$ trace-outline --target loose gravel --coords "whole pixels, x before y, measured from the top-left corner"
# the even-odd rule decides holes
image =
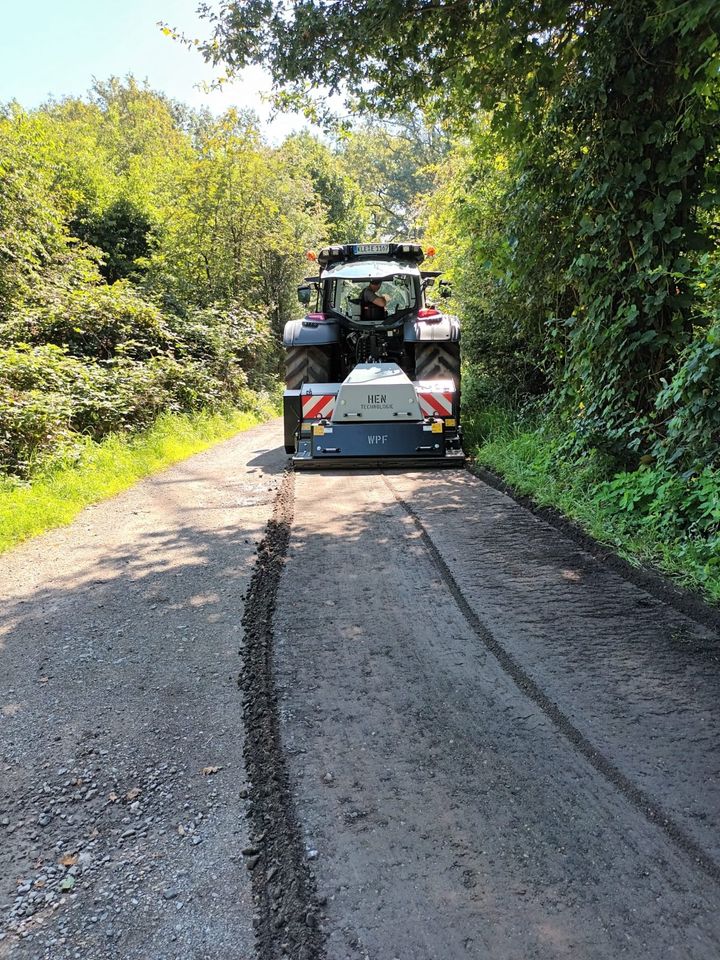
[[[254,429],[150,479],[114,499],[87,509],[71,527],[51,532],[0,558],[1,623],[0,645],[0,957],[39,960],[228,960],[252,960],[256,953],[251,882],[243,851],[250,842],[242,706],[237,677],[243,634],[241,618],[259,544],[280,485],[285,458],[276,447],[277,423]]]

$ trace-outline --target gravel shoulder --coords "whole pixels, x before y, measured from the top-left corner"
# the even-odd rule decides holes
[[[254,958],[251,885],[241,852],[248,842],[245,809],[248,787],[243,758],[242,704],[237,685],[244,596],[286,459],[277,445],[277,422],[249,431],[142,483],[111,501],[88,508],[72,526],[40,537],[0,558],[0,593],[2,597],[0,712],[0,957],[166,960],[172,958]]]
[[[329,959],[420,960],[556,958],[716,958],[720,942],[717,832],[718,719],[712,709],[720,691],[716,635],[616,575],[516,503],[468,474],[392,473],[301,475],[296,482],[295,521],[275,616],[275,663],[281,695],[282,731],[307,846],[318,852],[315,868]]]

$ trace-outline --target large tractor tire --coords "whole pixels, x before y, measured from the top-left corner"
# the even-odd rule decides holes
[[[331,359],[330,350],[322,346],[300,346],[288,348],[286,352],[285,373],[286,388],[292,390],[300,389],[303,383],[325,383],[330,381]]]
[[[459,391],[460,385],[460,346],[458,342],[417,342],[415,350],[415,375],[417,380],[435,380],[452,378]]]

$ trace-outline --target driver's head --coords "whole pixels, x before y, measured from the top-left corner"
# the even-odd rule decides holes
[[[371,280],[369,283],[369,287],[373,289],[373,291],[377,291],[380,287],[381,285],[381,281],[376,279],[377,280]]]

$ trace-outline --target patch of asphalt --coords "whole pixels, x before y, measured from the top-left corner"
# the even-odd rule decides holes
[[[489,470],[467,461],[466,466],[468,472],[554,527],[565,536],[573,541],[597,561],[601,562],[667,605],[671,606],[700,624],[720,632],[720,608],[711,605],[698,594],[672,581],[654,569],[635,566],[617,554],[612,548],[597,541],[575,522],[553,507],[540,505],[529,496],[521,494],[501,477]]]
[[[244,694],[245,760],[250,782],[249,817],[252,828],[251,843],[243,852],[252,875],[256,911],[254,917],[260,960],[291,957],[295,960],[321,960],[324,952],[315,882],[308,864],[314,852],[305,848],[294,808],[281,739],[273,666],[273,616],[279,584],[287,553],[293,516],[294,474],[287,470],[277,495],[272,516],[257,551],[257,561],[248,592],[244,617],[244,663],[239,682]]]
[[[541,688],[522,666],[494,636],[469,603],[443,557],[413,507],[403,499],[384,475],[383,480],[398,504],[412,520],[424,545],[454,600],[475,635],[493,655],[503,669],[526,697],[538,706],[559,731],[585,759],[621,793],[652,824],[660,829],[714,881],[720,884],[720,864],[706,851],[647,794],[635,784],[579,730],[569,717]]]

